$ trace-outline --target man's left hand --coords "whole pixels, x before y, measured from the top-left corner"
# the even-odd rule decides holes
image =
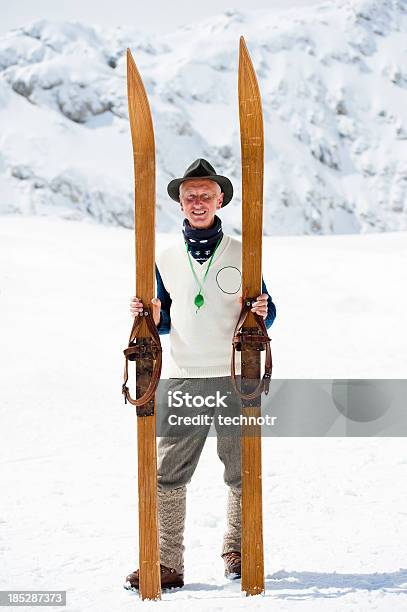
[[[267,317],[268,307],[268,295],[267,293],[263,293],[257,297],[255,302],[253,302],[252,306],[251,311],[254,312],[265,319]]]

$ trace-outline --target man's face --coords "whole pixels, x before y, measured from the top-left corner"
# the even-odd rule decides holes
[[[220,186],[215,182],[208,179],[192,179],[183,182],[180,187],[180,197],[181,209],[192,227],[199,229],[204,229],[212,226],[216,212],[222,205],[224,195],[221,191]]]

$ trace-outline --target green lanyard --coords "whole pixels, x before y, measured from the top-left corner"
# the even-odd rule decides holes
[[[199,280],[193,267],[189,250],[189,246],[186,242],[186,249],[188,257],[189,263],[192,273],[199,288],[199,292],[197,294],[194,299],[194,303],[197,308],[196,314],[200,308],[204,305],[204,298],[201,292],[207,276],[213,260],[216,251],[222,239],[219,239],[209,261],[201,284]]]

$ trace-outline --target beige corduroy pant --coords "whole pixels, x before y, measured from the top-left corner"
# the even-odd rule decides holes
[[[160,533],[160,559],[162,564],[182,573],[184,568],[184,535],[186,512],[186,489],[195,471],[211,425],[194,428],[185,428],[181,431],[173,427],[161,428],[158,446],[158,509]],[[204,406],[199,408],[190,408],[186,411],[173,409],[169,409],[169,413],[186,413],[190,416],[206,414],[213,417],[217,435],[217,453],[224,466],[224,481],[229,488],[226,513],[227,517],[227,526],[222,545],[221,554],[232,551],[241,551],[241,455],[240,436],[236,431],[226,430],[216,426],[216,414],[219,409]],[[199,395],[205,396],[208,392],[208,379],[170,379],[166,391],[188,393],[194,396]],[[211,380],[210,389],[219,389],[221,394],[231,396],[233,392],[229,376]]]

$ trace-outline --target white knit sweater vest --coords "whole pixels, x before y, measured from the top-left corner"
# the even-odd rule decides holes
[[[170,359],[169,377],[195,378],[228,376],[230,372],[232,341],[233,332],[241,309],[239,298],[241,294],[241,242],[229,236],[224,235],[216,251],[207,277],[201,291],[205,301],[203,306],[198,311],[193,301],[200,289],[191,271],[183,236],[175,244],[161,252],[157,259],[157,263],[164,285],[171,297]],[[201,265],[191,255],[190,259],[198,279],[202,282],[209,260]],[[240,354],[237,352],[236,369],[240,374]]]

